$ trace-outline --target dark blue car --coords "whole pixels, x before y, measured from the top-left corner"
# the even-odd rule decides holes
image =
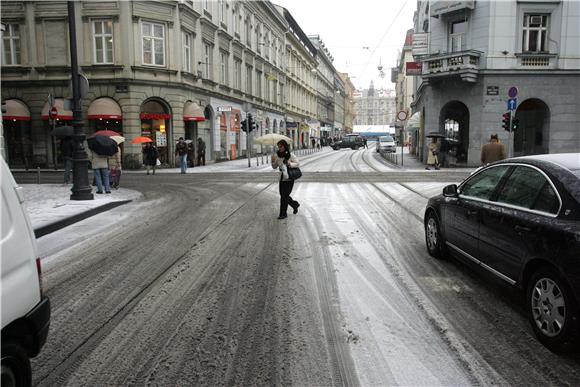
[[[551,349],[560,350],[575,348],[579,341],[580,271],[580,153],[529,156],[499,161],[479,169],[459,185],[445,186],[442,194],[428,200],[424,220],[427,249],[432,256],[440,258],[450,254],[459,259],[466,260],[479,266],[506,282],[524,290],[526,307],[533,329],[541,342]]]

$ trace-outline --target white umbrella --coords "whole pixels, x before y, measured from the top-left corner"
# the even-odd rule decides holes
[[[255,137],[254,142],[262,145],[270,145],[275,146],[278,142],[282,140],[286,141],[290,146],[292,142],[292,139],[288,137],[281,134],[273,133],[269,134],[267,134],[256,138]]]
[[[117,144],[123,143],[125,140],[126,139],[122,136],[118,136],[114,135],[116,136],[110,136],[110,138],[114,140]]]

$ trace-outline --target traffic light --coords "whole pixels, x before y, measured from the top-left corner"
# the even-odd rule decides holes
[[[502,128],[507,131],[511,130],[510,129],[510,119],[511,113],[507,112],[502,115]]]
[[[517,118],[513,118],[512,123],[512,131],[516,132],[518,130],[519,126],[519,119]]]
[[[249,127],[248,129],[250,132],[256,129],[257,128],[256,123],[253,118],[251,114],[248,114],[248,121]]]
[[[247,119],[245,119],[241,121],[241,130],[247,133]]]

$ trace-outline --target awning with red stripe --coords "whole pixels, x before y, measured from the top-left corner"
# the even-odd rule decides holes
[[[54,107],[57,109],[57,115],[55,119],[66,121],[73,121],[73,112],[69,110],[64,110],[64,99],[60,98],[56,98]],[[41,120],[49,120],[49,105],[47,101],[44,106],[41,113]]]
[[[183,121],[205,121],[205,116],[202,108],[195,102],[187,101],[184,106],[183,117]]]
[[[104,98],[99,98],[93,101],[89,107],[88,112],[88,120],[94,120],[108,119],[115,120],[123,120],[121,109],[117,102],[111,98],[103,97]]]
[[[6,114],[2,116],[2,120],[25,121],[29,121],[31,120],[29,108],[22,102],[18,100],[12,99],[7,99],[6,102]]]

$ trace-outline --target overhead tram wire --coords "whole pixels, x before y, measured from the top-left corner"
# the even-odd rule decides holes
[[[410,0],[406,0],[401,7],[387,28],[385,32],[381,38],[378,43],[373,49],[369,58],[362,72],[358,75],[360,79],[364,74],[373,56],[376,51],[381,45],[382,42],[386,36],[388,34],[394,23],[398,18],[401,13],[409,1]]]

